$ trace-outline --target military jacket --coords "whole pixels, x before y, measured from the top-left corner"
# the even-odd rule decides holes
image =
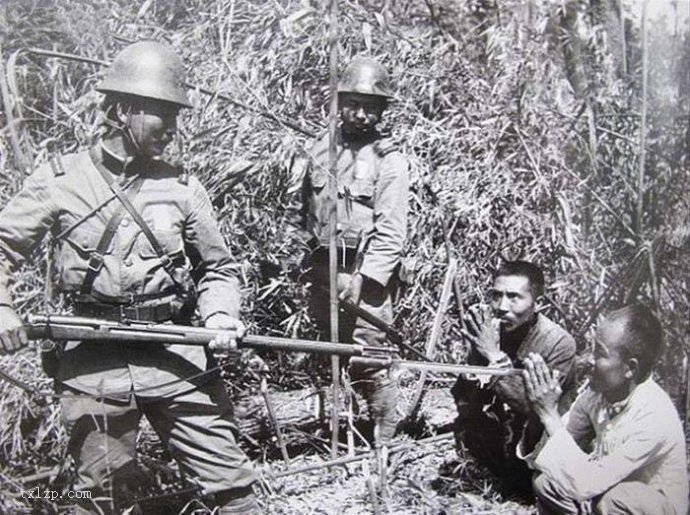
[[[87,152],[61,156],[58,167],[45,164],[29,176],[21,190],[0,213],[0,303],[11,304],[8,281],[12,273],[27,257],[49,230],[56,236],[82,219],[86,219],[56,243],[54,259],[59,290],[70,293],[80,290],[91,253],[95,250],[107,224],[120,204]],[[199,278],[197,285],[199,312],[204,319],[217,312],[238,316],[240,303],[239,286],[233,267],[233,262],[215,219],[211,203],[205,190],[196,178],[190,177],[186,184],[178,178],[179,170],[162,161],[149,161],[146,169],[131,170],[145,177],[133,203],[167,254],[177,256],[182,268],[192,269]],[[67,342],[58,379],[74,389],[89,392],[143,390],[149,395],[166,395],[192,388],[191,382],[160,390],[152,387],[205,371],[207,358],[203,348],[179,345],[148,347],[117,343]],[[108,296],[156,293],[176,285],[149,241],[129,214],[125,213],[109,246],[103,254],[103,265],[93,284],[93,293]],[[117,159],[100,146],[95,154],[105,161]],[[96,207],[109,200],[105,207],[89,215]],[[120,182],[127,178],[112,174],[113,179]]]
[[[365,141],[339,142],[337,167],[338,175],[338,246],[363,249],[360,273],[386,287],[400,259],[406,235],[408,206],[408,174],[409,164],[406,158],[394,148],[390,141],[377,136]],[[295,228],[302,231],[303,237],[317,241],[322,245],[329,245],[329,139],[327,135],[316,141],[309,154],[309,164],[306,170],[301,190],[295,197],[288,211],[288,223]]]

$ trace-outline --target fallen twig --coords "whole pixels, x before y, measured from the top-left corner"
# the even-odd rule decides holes
[[[286,470],[277,474],[272,474],[272,478],[276,479],[302,473],[320,469],[343,465],[365,459],[373,458],[375,452],[370,451],[350,457],[346,457],[319,463],[317,463],[291,470]],[[423,445],[452,438],[453,433],[445,433],[423,439],[411,442],[406,442],[393,446],[389,447],[389,454],[420,445]]]

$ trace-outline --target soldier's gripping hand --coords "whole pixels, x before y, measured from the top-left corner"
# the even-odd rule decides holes
[[[338,274],[338,282],[339,300],[341,301],[345,300],[357,305],[360,299],[364,278],[360,273],[356,273],[349,278],[349,281],[343,277],[347,277],[347,274]]]
[[[17,314],[12,307],[4,305],[0,307],[0,354],[12,353],[28,343],[28,338],[21,319]]]
[[[209,349],[215,352],[232,352],[237,350],[237,342],[241,340],[246,331],[246,327],[242,321],[225,313],[215,313],[206,320],[205,327],[211,329],[217,329],[227,331],[219,334],[209,343]]]

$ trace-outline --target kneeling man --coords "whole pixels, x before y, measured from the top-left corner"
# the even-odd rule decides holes
[[[593,374],[590,384],[576,400],[568,413],[562,419],[557,410],[560,387],[556,372],[551,372],[540,356],[533,354],[525,362],[524,378],[528,397],[545,430],[542,440],[531,452],[521,441],[518,453],[539,472],[533,484],[540,514],[573,514],[584,513],[654,515],[686,515],[688,508],[688,482],[685,439],[680,420],[670,398],[651,377],[651,372],[662,347],[662,329],[658,319],[644,306],[632,305],[611,313],[600,323],[596,333]]]
[[[533,352],[541,355],[549,366],[560,371],[563,389],[567,391],[572,382],[573,364],[576,348],[575,341],[566,330],[537,311],[544,288],[544,275],[537,265],[524,261],[508,261],[499,267],[494,276],[493,284],[489,292],[490,306],[470,308],[463,333],[471,345],[468,364],[521,368],[523,359]],[[536,441],[541,433],[541,427],[526,398],[523,380],[519,375],[495,378],[487,383],[462,375],[452,389],[458,412],[455,431],[458,448],[464,447],[499,479],[498,488],[507,496],[517,496],[527,500],[532,500],[531,483],[532,473],[523,461],[516,458],[515,449],[526,421]]]

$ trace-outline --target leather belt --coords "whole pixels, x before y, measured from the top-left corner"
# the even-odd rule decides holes
[[[120,304],[114,304],[75,302],[73,304],[75,315],[103,319],[113,321],[143,321],[159,323],[171,320],[178,315],[179,309],[170,302],[152,305]]]
[[[344,248],[338,246],[337,259],[339,266],[346,268],[353,266],[357,257],[357,249],[348,247]],[[321,266],[328,266],[329,260],[329,250],[328,246],[322,246],[315,249],[311,255],[311,261],[312,265]]]
[[[132,293],[115,296],[104,295],[97,292],[92,292],[88,294],[73,293],[70,297],[72,303],[87,304],[91,303],[96,304],[127,305],[132,305],[158,299],[177,296],[177,287],[170,287],[155,293],[136,294]]]
[[[358,247],[361,239],[354,237],[344,237],[339,235],[337,238],[337,245],[339,249],[344,247],[348,249],[356,250]],[[315,237],[309,242],[309,246],[316,250],[322,248],[329,249],[330,241],[328,237],[320,238]]]

